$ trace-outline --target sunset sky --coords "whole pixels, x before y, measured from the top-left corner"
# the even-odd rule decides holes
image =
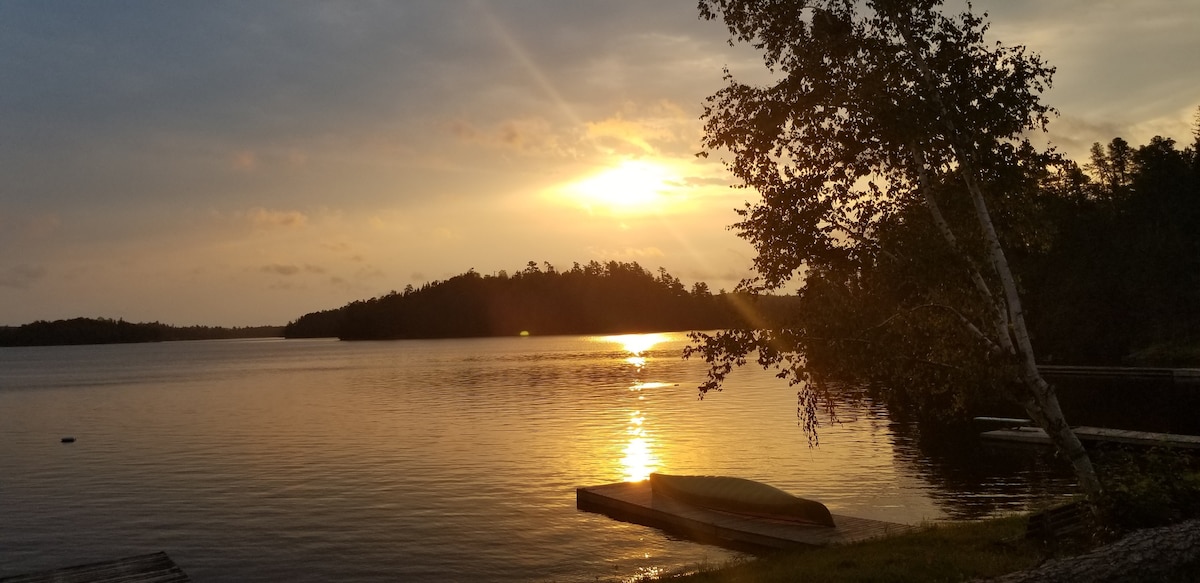
[[[0,326],[79,316],[211,325],[283,324],[301,315],[474,269],[482,274],[519,270],[530,260],[563,268],[593,260],[636,261],[653,271],[662,266],[685,282],[730,289],[748,273],[753,249],[726,229],[748,192],[733,189],[718,159],[698,160],[702,99],[720,88],[723,65],[744,80],[766,79],[758,56],[746,47],[729,47],[721,24],[698,20],[695,0],[419,0],[399,2],[137,2],[5,0],[0,12]],[[1138,146],[1157,133],[1187,144],[1200,93],[1200,3],[1193,0],[979,0],[974,7],[991,13],[992,39],[1031,47],[1059,69],[1045,101],[1060,111],[1047,139],[1080,161],[1091,143],[1121,136]]]

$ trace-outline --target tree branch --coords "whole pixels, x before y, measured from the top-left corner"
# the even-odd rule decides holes
[[[1008,312],[1002,302],[997,299],[984,279],[980,270],[974,259],[961,248],[953,231],[944,217],[934,196],[931,182],[926,169],[926,162],[923,150],[914,139],[910,145],[918,175],[923,198],[937,229],[952,250],[965,262],[970,273],[970,278],[986,305],[991,306],[994,311],[993,325],[996,329],[996,341],[988,341],[991,348],[1003,349],[1011,353],[1015,353],[1008,334]],[[975,332],[982,334],[976,327]]]
[[[959,320],[971,334],[986,345],[991,352],[1001,352],[1001,347],[994,341],[986,335],[968,318],[958,310],[949,305],[934,303],[926,303],[911,308],[903,312],[897,313],[887,318],[874,326],[865,329],[859,334],[859,338],[869,332],[883,327],[899,317],[911,314],[919,310],[924,309],[934,308],[949,312],[958,318]]]

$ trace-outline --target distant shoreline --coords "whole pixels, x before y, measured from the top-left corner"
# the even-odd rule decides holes
[[[284,337],[284,326],[225,327],[193,326],[180,327],[159,323],[137,323],[101,318],[81,318],[51,321],[37,321],[19,326],[0,326],[0,347],[67,346],[78,345],[126,344],[179,341],[264,338]]]

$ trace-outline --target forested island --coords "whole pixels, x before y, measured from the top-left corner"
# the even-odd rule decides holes
[[[347,340],[500,336],[623,333],[724,328],[766,324],[763,320],[782,321],[798,301],[795,297],[759,296],[720,292],[714,295],[703,281],[689,288],[661,267],[656,275],[635,262],[591,262],[561,271],[548,263],[530,262],[524,269],[511,275],[504,271],[487,276],[471,270],[443,281],[436,281],[366,300],[356,301],[339,308],[307,314],[285,326],[284,336],[292,338],[335,336]]]
[[[282,326],[236,327],[232,328],[201,326],[178,327],[160,323],[130,323],[122,319],[90,318],[79,318],[51,321],[37,321],[19,326],[0,326],[0,346],[44,346],[131,343],[196,340],[272,337],[282,336]]]
[[[1171,139],[1157,137],[1137,148],[1120,138],[1093,146],[1088,163],[1069,162],[1044,176],[1031,199],[997,210],[1023,239],[1010,241],[1011,256],[1027,305],[1031,333],[1045,362],[1080,364],[1193,365],[1200,363],[1200,156],[1196,145],[1182,149]],[[872,269],[851,289],[828,273],[813,274],[800,294],[786,297],[737,293],[712,293],[702,281],[689,288],[660,267],[656,275],[636,263],[594,262],[564,270],[530,261],[521,272],[484,275],[474,271],[303,316],[285,326],[285,337],[337,337],[345,339],[380,339],[604,333],[799,325],[852,342],[860,331],[884,320],[903,299],[913,274]],[[931,254],[927,221],[916,211],[899,213],[881,238],[887,254],[903,258]]]

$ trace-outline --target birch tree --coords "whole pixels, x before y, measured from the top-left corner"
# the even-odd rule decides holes
[[[986,14],[944,14],[941,0],[699,0],[701,17],[724,22],[734,42],[747,42],[760,51],[775,81],[762,87],[741,83],[726,69],[726,86],[707,100],[702,155],[720,155],[740,186],[758,195],[741,210],[735,229],[756,248],[755,278],[742,284],[751,291],[778,290],[797,279],[843,286],[861,286],[870,272],[899,274],[894,286],[920,289],[906,294],[890,313],[857,323],[856,341],[872,342],[885,336],[891,343],[943,343],[941,355],[978,354],[994,389],[1020,405],[1070,461],[1083,491],[1092,498],[1101,490],[1090,459],[1064,417],[1054,390],[1040,375],[1021,300],[1020,288],[1006,255],[1006,246],[1029,244],[1038,234],[1027,220],[1029,194],[1059,157],[1035,147],[1026,135],[1045,128],[1052,110],[1039,100],[1054,71],[1036,53],[986,40]],[[819,313],[790,327],[697,335],[688,355],[700,355],[710,363],[710,377],[700,391],[718,389],[729,370],[754,358],[801,385],[801,409],[808,428],[813,429],[823,378],[811,365],[811,351],[829,348],[832,339],[813,333]],[[939,248],[919,250],[931,272],[904,271],[913,249],[893,246],[888,235],[898,228],[919,228],[931,233]],[[927,367],[958,366],[928,358]]]

